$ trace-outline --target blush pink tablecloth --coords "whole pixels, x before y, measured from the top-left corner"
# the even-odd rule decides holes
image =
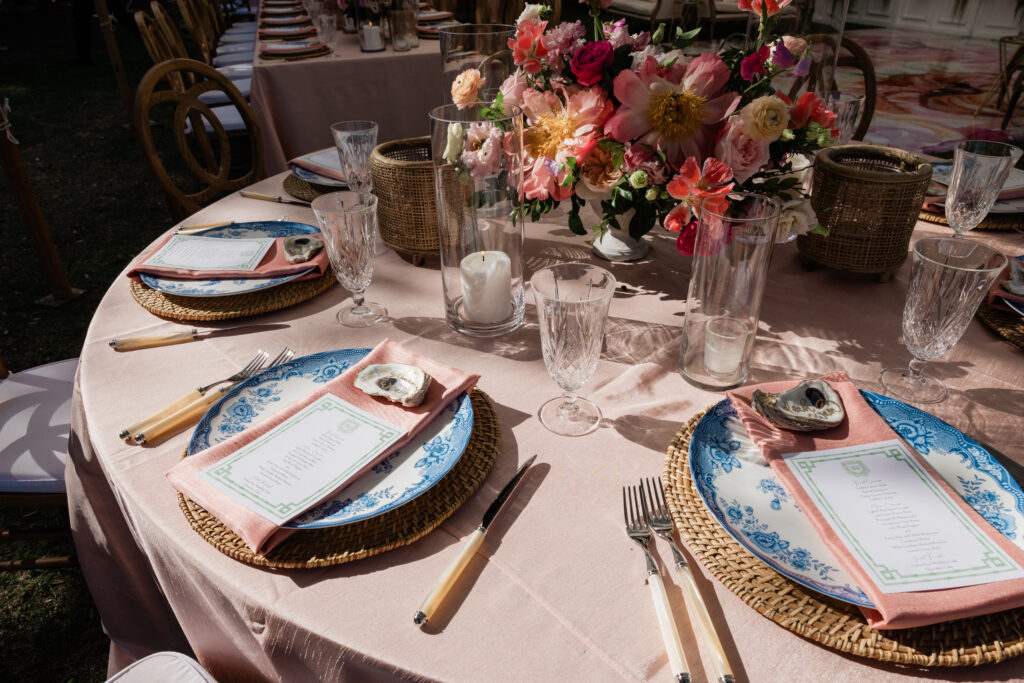
[[[371,120],[379,123],[378,142],[430,135],[428,112],[443,103],[439,41],[420,40],[420,46],[407,52],[395,52],[389,48],[383,52],[361,53],[356,36],[339,32],[332,55],[293,61],[255,59],[252,77],[251,105],[261,128],[267,173],[276,173],[287,169],[287,161],[291,158],[333,145],[329,125],[342,120]]]
[[[653,254],[642,263],[609,265],[623,286],[611,304],[605,347],[595,375],[580,393],[601,405],[605,421],[595,433],[576,439],[553,436],[540,425],[535,411],[558,391],[543,365],[532,299],[522,329],[488,341],[453,333],[445,324],[437,264],[416,268],[389,251],[379,258],[368,296],[388,306],[391,320],[365,330],[342,329],[333,317],[347,295],[339,286],[305,303],[259,319],[289,325],[279,330],[119,354],[106,345],[111,337],[169,331],[179,326],[150,315],[133,302],[124,278],[117,279],[98,308],[82,351],[67,479],[73,525],[81,564],[114,647],[111,668],[159,649],[190,649],[219,680],[668,681],[669,670],[647,586],[642,555],[622,531],[620,486],[663,471],[665,449],[682,423],[723,396],[694,389],[677,375],[676,364],[690,260],[674,253],[673,238],[659,229],[650,238]],[[474,496],[437,530],[414,544],[333,569],[274,572],[245,566],[222,555],[190,529],[163,474],[183,455],[187,433],[151,448],[130,447],[116,437],[120,427],[245,361],[260,347],[275,351],[287,344],[303,354],[342,347],[371,347],[386,336],[438,361],[482,374],[481,387],[495,403],[502,430],[502,446],[494,470]],[[909,263],[887,284],[832,271],[803,272],[793,244],[776,248],[752,368],[752,382],[844,371],[864,388],[877,390],[876,377],[882,367],[904,364],[909,356],[898,338]],[[804,681],[1011,680],[1024,674],[1024,658],[975,669],[897,667],[837,653],[796,636],[752,610],[695,564],[698,579],[740,681]],[[930,411],[1024,463],[1024,354],[974,320],[956,349],[928,365],[950,387],[950,398]],[[426,631],[413,626],[413,614],[516,465],[535,452],[539,460],[487,537],[453,594]],[[558,260],[592,260],[589,247],[557,217],[525,225],[528,272]],[[188,222],[289,218],[311,222],[311,210],[233,197],[209,207]],[[657,551],[690,661],[711,663],[690,630],[667,548],[659,541]],[[973,232],[970,236],[1016,253],[1020,247],[1018,234]],[[280,194],[282,175],[256,184],[255,190]],[[944,234],[942,228],[921,223],[915,235]],[[712,680],[712,671],[698,664],[693,681]]]

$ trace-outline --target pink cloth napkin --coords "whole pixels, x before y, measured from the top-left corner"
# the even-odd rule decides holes
[[[311,154],[304,155],[291,159],[289,163],[300,167],[326,177],[343,182],[347,182],[343,174],[340,170],[319,164],[311,160],[310,157],[323,150],[319,150]]]
[[[149,265],[144,263],[175,235],[169,235],[152,250],[144,255],[126,275],[136,279],[143,273],[156,276],[183,279],[239,279],[281,277],[314,268],[315,269],[297,280],[315,279],[322,276],[329,266],[329,259],[324,246],[310,260],[300,263],[290,263],[284,254],[283,245],[284,238],[277,238],[254,271],[225,270],[217,271],[200,271]],[[322,234],[315,233],[308,236],[323,240]]]
[[[950,589],[901,593],[882,593],[834,532],[783,460],[783,454],[838,448],[900,438],[867,403],[846,373],[838,372],[821,377],[832,385],[843,400],[847,418],[842,424],[832,429],[815,432],[798,432],[780,429],[769,422],[752,408],[750,401],[754,388],[777,393],[793,387],[798,383],[791,380],[744,387],[727,393],[750,436],[822,538],[872,601],[876,609],[861,608],[871,626],[877,629],[903,629],[991,613],[1024,606],[1024,578]],[[996,530],[964,501],[907,445],[908,449],[979,527],[1017,563],[1024,565],[1024,552]]]
[[[1001,285],[1002,281],[1010,278],[1011,272],[1009,264],[998,277],[989,292],[988,297],[988,303],[994,307],[1007,311],[1013,312],[1008,306],[1004,305],[1001,299],[1006,299],[1024,305],[1024,296],[1016,295],[1004,289]],[[1018,255],[1017,260],[1024,264],[1024,257]]]
[[[409,351],[396,342],[384,340],[359,362],[328,383],[249,428],[224,441],[178,463],[166,475],[172,486],[205,508],[232,530],[256,553],[263,555],[296,531],[280,527],[200,479],[199,472],[251,442],[325,394],[330,393],[361,409],[409,431],[393,447],[347,480],[321,500],[329,498],[371,468],[378,462],[403,446],[435,417],[447,405],[462,393],[475,386],[479,376],[444,365]],[[371,397],[354,386],[354,379],[362,368],[375,363],[400,363],[418,366],[433,378],[426,397],[420,406],[408,408],[381,398]]]

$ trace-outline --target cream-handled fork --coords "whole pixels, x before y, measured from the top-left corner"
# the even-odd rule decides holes
[[[119,438],[126,439],[147,429],[157,422],[182,409],[200,398],[210,389],[220,384],[227,383],[233,383],[247,378],[259,370],[269,358],[269,354],[261,349],[252,360],[246,366],[236,373],[228,377],[198,388],[192,391],[146,418],[122,430],[119,434]]]
[[[682,589],[688,614],[696,633],[706,648],[713,654],[715,671],[718,683],[734,683],[734,678],[728,660],[712,622],[705,603],[699,591],[691,570],[682,552],[672,536],[674,525],[666,504],[664,491],[660,477],[642,480],[640,485],[641,503],[649,526],[658,535],[669,542]]]
[[[667,592],[657,566],[648,548],[652,536],[651,529],[644,517],[640,495],[637,488],[623,487],[623,510],[627,535],[642,548],[645,556],[648,575],[647,582],[650,588],[665,648],[668,656],[673,678],[678,683],[689,683],[690,679],[689,669],[675,622],[673,618]]]
[[[235,386],[234,382],[214,391],[211,391],[180,410],[167,416],[134,436],[134,441],[139,444],[155,444],[199,421],[211,406],[219,400],[228,391]],[[287,361],[294,357],[294,351],[286,346],[264,369],[268,369]]]

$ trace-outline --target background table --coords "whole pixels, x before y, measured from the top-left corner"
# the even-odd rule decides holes
[[[675,372],[690,260],[674,252],[674,236],[656,228],[651,256],[640,263],[607,265],[623,285],[611,304],[605,347],[595,376],[581,391],[605,412],[601,428],[586,437],[566,438],[547,433],[535,415],[542,402],[558,393],[543,364],[532,299],[524,327],[491,340],[460,336],[444,324],[440,278],[435,265],[416,268],[389,251],[379,258],[368,296],[387,305],[391,320],[365,330],[342,329],[333,318],[347,293],[339,286],[303,304],[259,318],[289,326],[257,335],[229,336],[156,349],[117,354],[106,345],[110,337],[166,331],[179,326],[147,314],[132,300],[124,277],[114,283],[98,308],[82,351],[67,479],[75,538],[85,574],[117,654],[140,656],[152,650],[190,647],[219,680],[318,680],[577,681],[669,680],[668,667],[647,587],[642,554],[622,531],[621,486],[662,472],[666,448],[681,424],[722,396],[693,388]],[[183,455],[187,433],[152,448],[129,446],[116,437],[120,427],[251,358],[257,348],[294,347],[301,355],[334,348],[372,346],[386,336],[439,361],[483,374],[479,386],[493,398],[501,425],[502,445],[495,468],[477,493],[441,527],[414,544],[336,568],[277,572],[242,565],[221,554],[190,529],[163,474]],[[878,390],[876,376],[882,367],[905,364],[909,356],[898,337],[910,263],[888,284],[833,271],[803,272],[793,244],[776,247],[752,368],[753,382],[844,370],[864,388]],[[759,615],[699,569],[698,579],[740,680],[1005,680],[1020,676],[1024,658],[976,669],[925,669],[892,666],[847,656],[806,641]],[[1024,463],[1024,366],[1022,352],[974,321],[955,349],[928,367],[950,387],[950,399],[928,410]],[[539,460],[488,535],[448,602],[425,631],[413,626],[412,615],[506,479],[534,452]],[[528,271],[558,261],[593,259],[585,242],[551,217],[542,224],[526,223]],[[235,197],[193,215],[189,223],[288,218],[313,222],[311,210]],[[697,649],[665,544],[656,545],[690,661],[711,661]],[[973,233],[969,236],[1017,253],[1021,250],[1017,233]],[[258,191],[280,193],[282,175],[256,184]],[[916,235],[949,234],[948,229],[920,223]],[[712,676],[695,666],[695,682]]]
[[[443,103],[439,41],[421,39],[419,47],[406,52],[395,52],[391,49],[374,53],[361,52],[356,35],[338,32],[333,55],[295,61],[255,59],[252,77],[251,104],[260,126],[265,146],[266,172],[273,174],[287,169],[287,161],[296,156],[334,145],[329,128],[332,123],[344,120],[371,120],[379,123],[379,142],[429,135],[428,111]]]

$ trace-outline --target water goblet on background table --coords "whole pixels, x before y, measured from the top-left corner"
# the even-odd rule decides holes
[[[335,123],[331,125],[331,131],[339,156],[342,171],[349,189],[358,192],[369,192],[372,188],[370,165],[371,154],[377,143],[378,124],[372,121],[356,120]]]
[[[586,434],[597,428],[601,418],[600,409],[592,402],[577,397],[576,393],[595,372],[603,343],[605,322],[616,282],[611,273],[596,266],[580,263],[563,263],[545,268],[535,273],[531,280],[537,308],[544,362],[551,376],[564,394],[547,402],[539,410],[540,421],[551,431],[561,435],[574,436]]]
[[[335,14],[331,12],[323,12],[319,18],[319,30],[321,39],[332,51],[336,40],[337,28],[337,19]]]
[[[377,197],[367,192],[344,191],[325,194],[315,199],[311,205],[317,217],[332,268],[338,280],[352,295],[352,305],[341,310],[337,315],[337,320],[347,327],[368,327],[387,317],[387,310],[380,303],[364,301],[364,291],[372,280],[374,268],[374,247],[377,229]]]
[[[890,395],[915,403],[935,403],[945,399],[948,391],[940,380],[924,374],[925,361],[946,353],[959,341],[982,300],[1007,263],[1007,258],[994,249],[977,242],[951,238],[924,238],[914,244],[912,269],[902,321],[904,342],[913,357],[906,368],[888,368],[879,373],[879,381]]]
[[[856,129],[857,119],[864,113],[865,95],[854,95],[837,92],[829,92],[822,95],[826,105],[836,116],[834,127],[839,133],[833,140],[834,145],[845,145],[850,143]]]
[[[945,218],[954,231],[956,238],[962,238],[964,233],[976,227],[990,211],[1010,173],[1022,154],[1022,149],[1003,143],[979,140],[965,140],[958,144],[954,153],[954,160],[945,202]]]

